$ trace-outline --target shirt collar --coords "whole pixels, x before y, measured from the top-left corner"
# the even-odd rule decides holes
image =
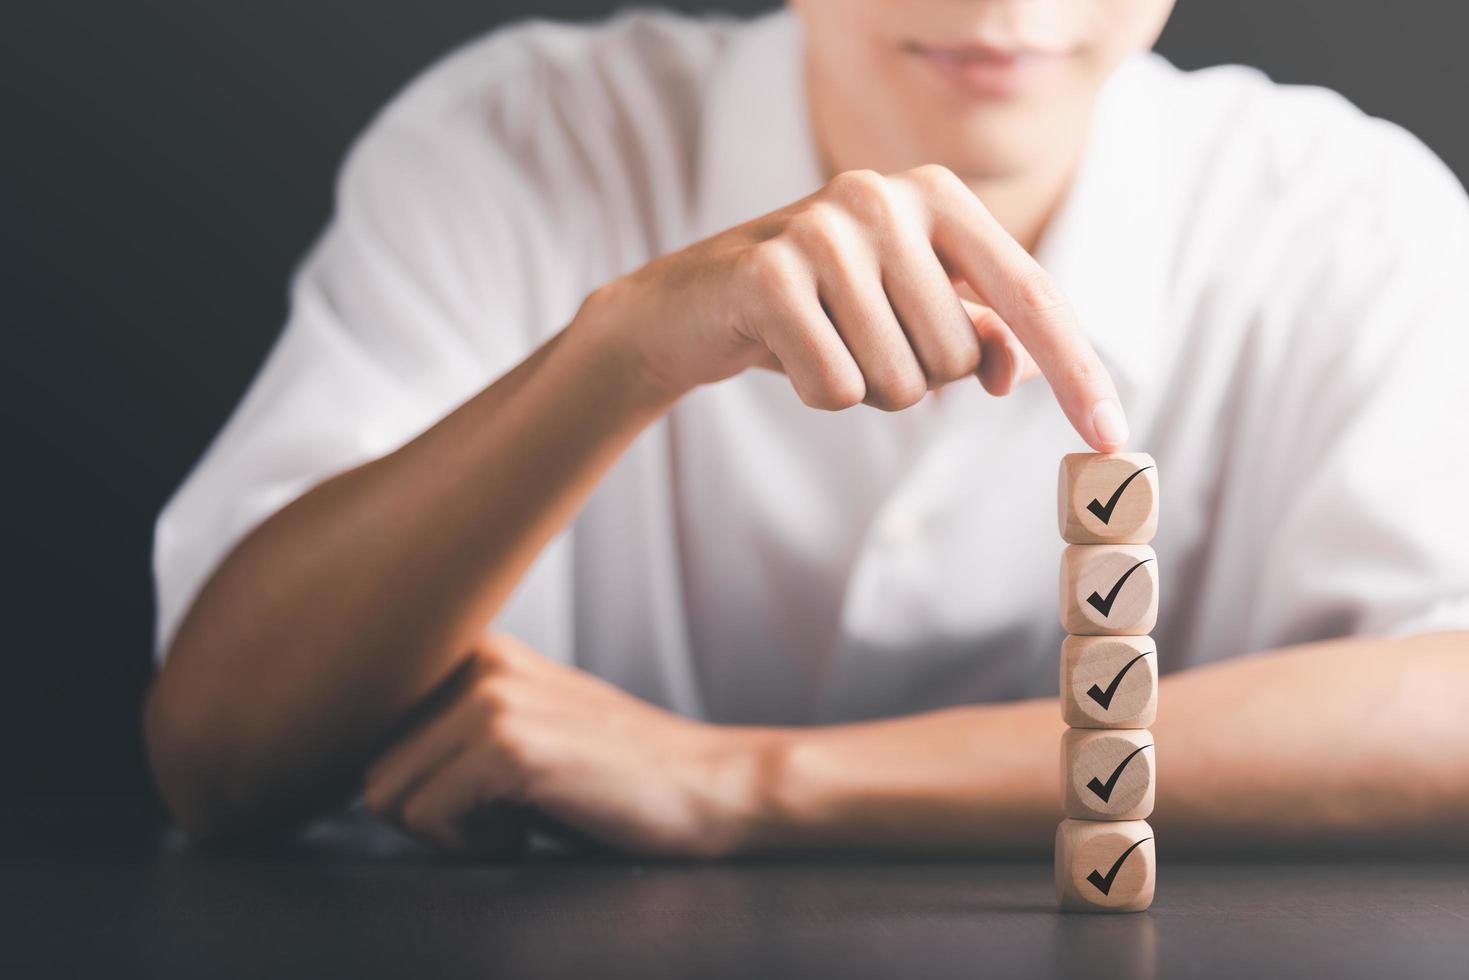
[[[1072,186],[1036,251],[1037,260],[1054,276],[1072,302],[1083,329],[1114,376],[1125,401],[1147,387],[1156,372],[1169,261],[1170,196],[1166,192],[1170,164],[1162,134],[1158,55],[1140,54],[1123,63],[1100,92],[1084,157]],[[804,76],[803,40],[800,20],[783,8],[750,21],[735,32],[728,55],[715,70],[702,129],[698,192],[690,239],[699,239],[783,206],[820,188],[822,172],[810,123]]]

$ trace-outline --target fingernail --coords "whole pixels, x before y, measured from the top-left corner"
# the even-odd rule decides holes
[[[1010,382],[1009,391],[1013,392],[1019,388],[1022,382],[1022,360],[1015,350],[1007,350],[1011,368],[1010,375]]]
[[[1091,422],[1098,441],[1104,445],[1120,447],[1126,443],[1129,433],[1127,423],[1120,406],[1115,399],[1108,398],[1096,403],[1091,416]]]

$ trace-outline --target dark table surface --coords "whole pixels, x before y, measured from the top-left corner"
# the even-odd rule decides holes
[[[1161,860],[1157,901],[1147,913],[1121,916],[1064,915],[1055,910],[1048,864],[943,860],[843,859],[698,863],[654,862],[540,851],[523,858],[466,864],[444,861],[359,816],[317,826],[295,845],[215,854],[186,847],[174,834],[136,827],[96,806],[74,804],[70,809],[0,813],[0,977],[61,976],[231,977],[678,977],[1152,977],[1469,978],[1469,863],[1418,860],[1191,862]]]

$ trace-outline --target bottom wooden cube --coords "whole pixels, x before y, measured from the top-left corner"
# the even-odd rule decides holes
[[[1058,900],[1062,908],[1098,912],[1127,912],[1144,910],[1151,904],[1155,888],[1156,858],[1152,828],[1145,820],[1111,821],[1102,822],[1066,819],[1058,826],[1055,842],[1055,871]]]

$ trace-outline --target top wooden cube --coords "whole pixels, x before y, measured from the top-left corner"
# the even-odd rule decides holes
[[[1113,454],[1073,453],[1062,457],[1058,483],[1058,513],[1060,534],[1066,542],[1076,544],[1126,543],[1146,544],[1154,537],[1158,521],[1158,487],[1157,468],[1153,459],[1145,453],[1117,453]]]

